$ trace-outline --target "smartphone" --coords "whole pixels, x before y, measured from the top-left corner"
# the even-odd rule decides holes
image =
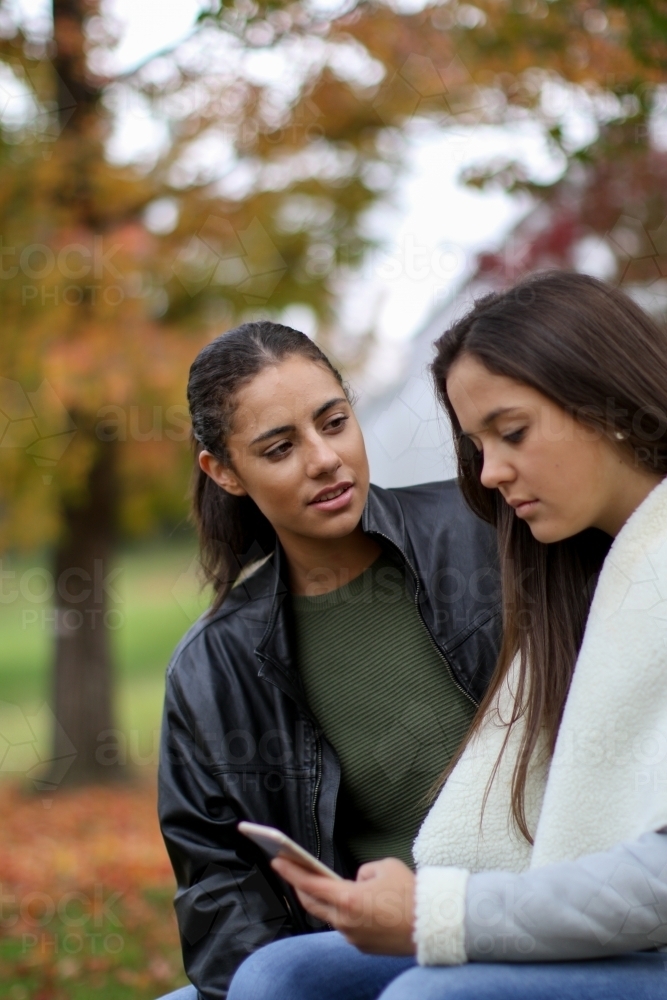
[[[335,879],[340,880],[341,876],[325,865],[281,831],[275,828],[249,822],[243,821],[238,824],[237,829],[263,849],[271,857],[284,857],[313,873]]]

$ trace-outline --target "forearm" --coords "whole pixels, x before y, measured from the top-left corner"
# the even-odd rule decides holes
[[[647,833],[632,844],[622,844],[609,851],[523,873],[488,872],[470,875],[466,887],[465,918],[465,949],[468,960],[521,962],[586,959],[654,948],[667,944],[667,833]]]
[[[185,890],[178,890],[175,905],[181,938],[184,966],[189,977],[204,1000],[224,1000],[232,977],[236,969],[249,953],[291,932],[291,926],[281,901],[276,897],[263,874],[257,868],[244,874],[211,864],[201,881]]]
[[[252,844],[236,832],[237,817],[233,802],[228,800],[177,711],[178,705],[173,695],[167,699],[159,772],[159,813],[161,829],[174,871],[178,888],[175,903],[186,972],[204,1000],[224,1000],[230,980],[237,966],[253,949],[293,931],[292,917],[277,878]]]

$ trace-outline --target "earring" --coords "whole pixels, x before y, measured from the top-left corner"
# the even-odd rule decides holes
[[[616,431],[614,437],[618,440],[624,440],[627,438],[627,434],[624,432],[620,431]]]

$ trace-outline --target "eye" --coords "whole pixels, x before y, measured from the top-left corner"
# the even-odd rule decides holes
[[[324,426],[323,430],[329,430],[338,431],[343,429],[349,418],[346,414],[339,414],[330,419]]]
[[[503,436],[503,440],[513,444],[518,444],[523,440],[526,430],[526,426],[519,429]]]
[[[265,457],[272,460],[277,460],[284,457],[289,453],[292,447],[292,443],[289,441],[282,441],[265,453]]]

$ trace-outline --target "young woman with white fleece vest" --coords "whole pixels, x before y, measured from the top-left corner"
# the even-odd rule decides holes
[[[453,424],[462,489],[471,509],[497,527],[503,580],[504,637],[494,681],[414,843],[415,872],[394,858],[362,865],[355,881],[333,882],[277,858],[274,869],[295,887],[304,906],[336,931],[273,943],[250,956],[235,974],[228,1000],[542,1000],[665,1000],[667,991],[667,883],[667,479],[667,334],[624,294],[589,276],[558,272],[531,277],[509,291],[485,296],[436,343],[435,386]]]

